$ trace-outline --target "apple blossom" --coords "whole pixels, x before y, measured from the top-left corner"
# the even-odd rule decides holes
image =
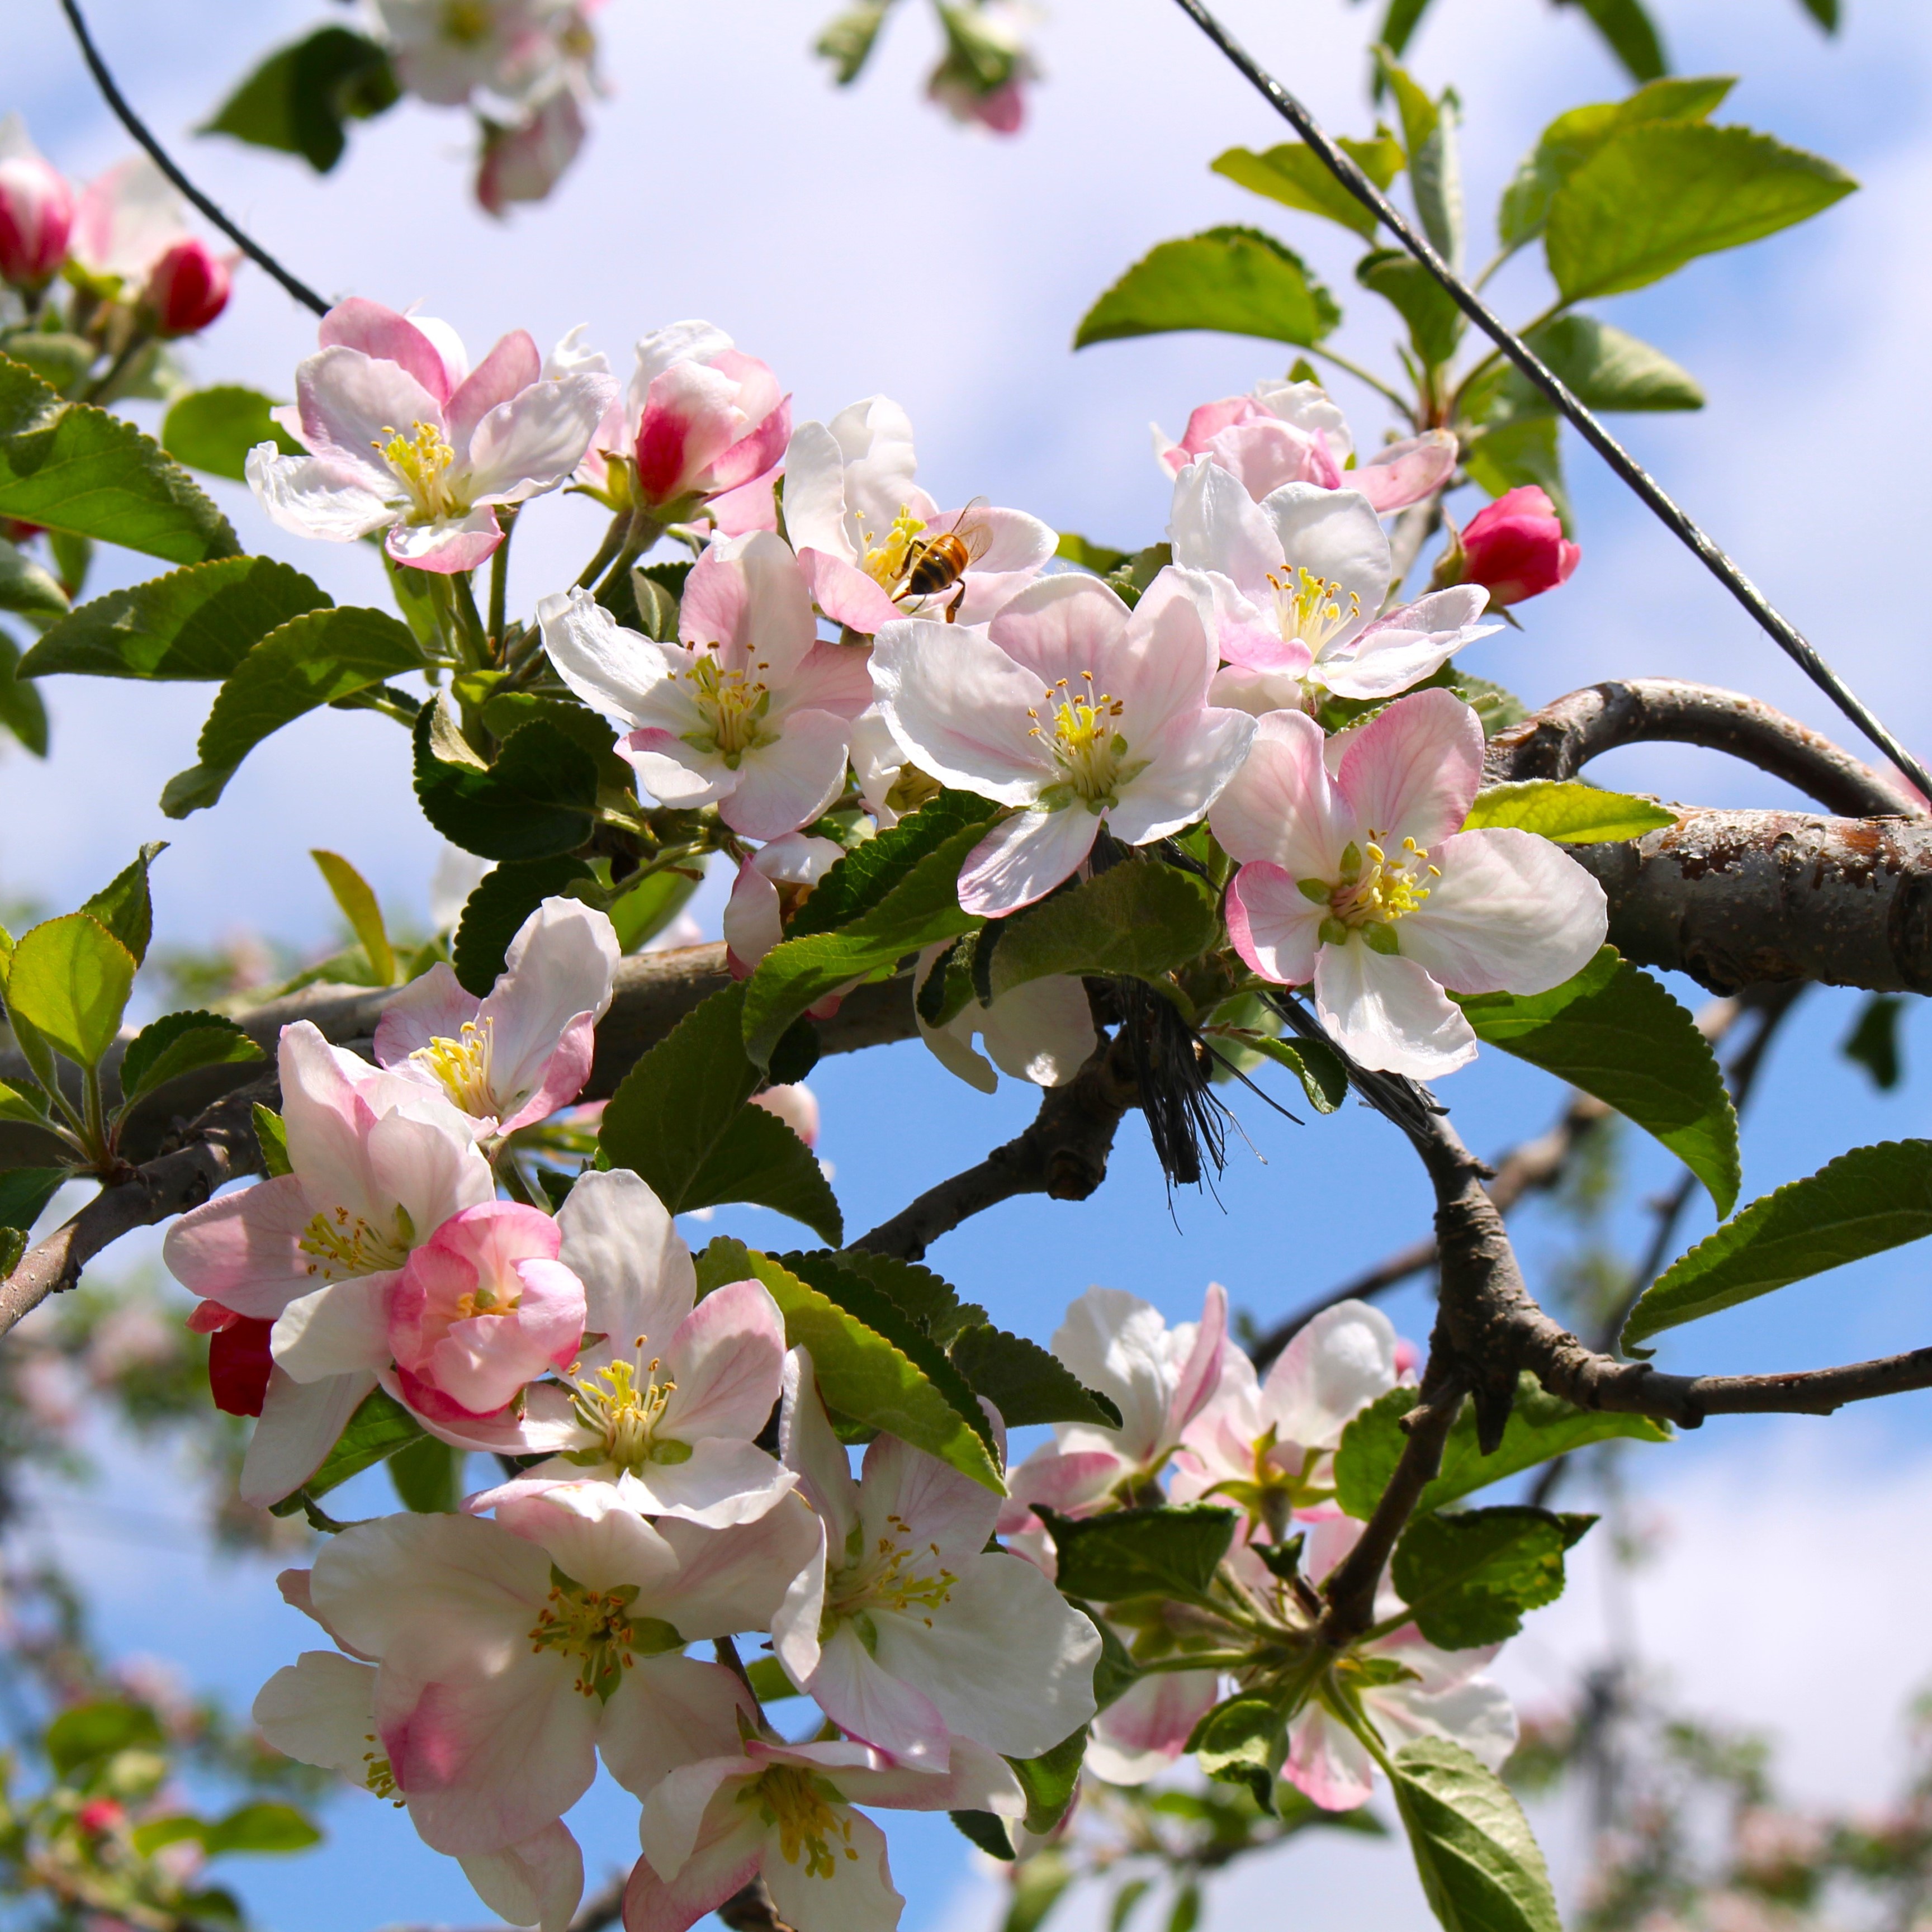
[[[583,1284],[557,1258],[562,1234],[550,1216],[508,1201],[491,1201],[459,1210],[410,1254],[392,1291],[388,1315],[388,1341],[406,1402],[420,1413],[458,1423],[500,1412],[528,1384],[551,1369],[566,1370],[576,1358],[584,1327],[586,1302]]]
[[[1299,712],[1274,712],[1261,721],[1252,756],[1214,811],[1214,835],[1241,866],[1228,891],[1226,918],[1235,949],[1256,972],[1281,984],[1313,984],[1317,1009],[1328,1030],[1365,1066],[1426,1078],[1453,1071],[1476,1057],[1475,1034],[1448,993],[1543,992],[1574,976],[1604,943],[1607,905],[1598,883],[1558,846],[1520,829],[1460,831],[1480,780],[1484,738],[1474,712],[1448,691],[1412,693],[1348,734],[1331,778],[1319,727]]]
[[[758,1106],[784,1122],[808,1150],[816,1146],[820,1130],[820,1112],[818,1101],[811,1089],[802,1083],[788,1083],[766,1088],[752,1096],[750,1104]]]
[[[880,630],[871,666],[882,712],[906,755],[943,782],[1020,809],[997,826],[968,857],[958,884],[964,909],[994,917],[1039,900],[1083,863],[1102,827],[1129,845],[1164,838],[1202,817],[1245,756],[1255,728],[1249,718],[1207,704],[1216,656],[1184,575],[1163,570],[1131,611],[1110,589],[1090,578],[1069,574],[1044,578],[1020,592],[986,626],[946,626],[932,619],[899,619]]]
[[[794,832],[771,841],[741,861],[722,920],[728,963],[734,976],[746,977],[760,960],[784,938],[784,916],[808,897],[810,890],[844,855],[844,848],[834,840]]]
[[[579,11],[570,0],[375,0],[376,9],[399,79],[406,89],[428,103],[461,105],[480,89],[509,101],[520,99],[550,74],[570,35],[585,32]]]
[[[1492,1771],[1498,1771],[1516,1746],[1518,1723],[1507,1693],[1480,1673],[1501,1646],[1446,1652],[1425,1642],[1413,1624],[1404,1622],[1382,1636],[1354,1646],[1333,1667],[1291,1724],[1284,1775],[1314,1803],[1326,1810],[1350,1810],[1365,1802],[1372,1793],[1374,1765],[1369,1750],[1338,1708],[1344,1700],[1376,1732],[1390,1754],[1420,1736],[1444,1738],[1460,1744]],[[1318,1585],[1360,1539],[1364,1525],[1348,1517],[1318,1523],[1310,1532],[1302,1568],[1311,1582]],[[1378,1626],[1394,1622],[1403,1606],[1384,1582],[1374,1606]]]
[[[338,304],[321,322],[319,352],[297,368],[296,410],[284,422],[309,453],[284,457],[274,443],[258,444],[247,459],[248,482],[274,521],[296,534],[341,542],[385,530],[384,549],[394,562],[444,574],[470,571],[488,559],[503,539],[495,506],[518,504],[564,483],[581,458],[615,388],[610,378],[589,370],[546,379],[535,343],[521,330],[502,337],[473,372],[463,373],[461,344],[448,331],[356,298]]]
[[[815,820],[843,788],[851,721],[872,698],[864,654],[818,638],[806,587],[790,550],[772,533],[758,531],[712,544],[690,572],[680,606],[680,642],[661,644],[621,627],[585,590],[544,598],[538,606],[546,648],[560,677],[586,704],[632,728],[617,749],[637,770],[640,783],[667,806],[688,807],[717,802],[719,815],[734,831],[758,838],[778,838]]]
[[[1004,136],[1017,134],[1024,124],[1027,86],[1039,80],[1040,69],[1025,42],[1025,33],[1038,20],[1034,8],[1010,0],[951,0],[938,9],[947,41],[946,52],[928,80],[927,96],[962,124],[976,124]]]
[[[1304,482],[1329,490],[1347,488],[1364,496],[1378,514],[1386,514],[1422,500],[1444,487],[1455,470],[1459,447],[1453,434],[1440,429],[1387,446],[1359,466],[1350,467],[1354,441],[1345,416],[1320,384],[1312,381],[1264,381],[1249,395],[1224,398],[1196,408],[1179,443],[1154,427],[1155,453],[1170,473],[1177,476],[1204,456],[1235,477],[1257,502],[1287,482]]]
[[[94,280],[125,290],[139,290],[159,259],[178,242],[188,238],[184,201],[153,161],[144,154],[122,161],[86,184],[77,200],[68,251],[74,262]]]
[[[273,1502],[294,1489],[317,1467],[388,1359],[387,1297],[412,1250],[458,1211],[494,1198],[494,1180],[464,1116],[417,1083],[380,1071],[330,1046],[310,1022],[284,1027],[278,1054],[283,1116],[292,1172],[205,1203],[171,1226],[162,1247],[164,1262],[184,1287],[236,1314],[272,1322],[275,1364],[243,1475],[243,1492],[250,1501]]]
[[[772,485],[790,433],[790,406],[768,365],[736,350],[731,338],[707,322],[688,320],[643,336],[635,345],[635,366],[626,394],[609,406],[576,478],[578,486],[614,507],[649,512],[660,522],[682,520],[702,512],[728,536],[776,527]]]
[[[190,236],[174,243],[162,253],[150,270],[139,298],[140,314],[156,334],[170,339],[194,334],[210,325],[224,310],[230,297],[232,265],[239,256],[220,257],[201,239]]]
[[[819,608],[828,617],[860,634],[872,635],[893,620],[959,598],[951,615],[966,624],[983,622],[1035,577],[1054,553],[1058,535],[1039,520],[1016,510],[971,506],[969,528],[987,544],[960,578],[963,592],[950,586],[936,598],[913,595],[905,581],[922,538],[952,530],[968,516],[964,510],[943,510],[916,484],[911,426],[904,411],[889,398],[877,395],[850,406],[825,424],[807,422],[794,430],[785,453],[785,527]]]
[[[1096,1050],[1099,1042],[1085,988],[1081,980],[1066,975],[1048,975],[1012,988],[983,1006],[970,994],[952,1016],[935,1025],[919,1007],[919,1000],[934,968],[953,949],[944,943],[922,952],[914,972],[915,1016],[922,1040],[946,1069],[981,1092],[996,1091],[999,1072],[1043,1087],[1060,1086],[1072,1078]],[[977,1035],[986,1048],[983,1057],[971,1044]]]
[[[29,291],[40,290],[58,272],[64,260],[76,212],[76,196],[70,184],[35,149],[17,112],[0,119],[0,278],[14,287]]]
[[[398,1804],[393,1772],[380,1737],[375,1708],[377,1668],[333,1652],[307,1652],[275,1674],[258,1694],[251,1713],[256,1726],[272,1748],[300,1762],[334,1769],[372,1794]],[[567,1828],[554,1820],[512,1846],[460,1858],[460,1867],[486,1904],[511,1924],[538,1927],[541,1932],[565,1932],[582,1896],[582,1852]]]
[[[352,1526],[319,1552],[306,1588],[310,1612],[344,1650],[376,1666],[373,1710],[389,1778],[427,1842],[459,1856],[500,1852],[526,1840],[563,1816],[592,1782],[598,1752],[617,1780],[641,1796],[677,1763],[704,1754],[682,1745],[693,1708],[735,1708],[739,1688],[728,1672],[682,1655],[688,1642],[764,1624],[810,1550],[815,1526],[796,1501],[754,1523],[716,1532],[675,1522],[652,1526],[618,1504],[608,1484],[585,1484],[583,1494],[521,1497],[504,1502],[498,1522],[447,1514],[389,1517]]]
[[[1354,490],[1287,483],[1257,503],[1228,471],[1204,459],[1184,470],[1175,486],[1170,529],[1176,563],[1193,572],[1220,655],[1231,666],[1214,680],[1213,699],[1258,714],[1280,708],[1315,708],[1328,693],[1352,699],[1389,698],[1430,675],[1457,650],[1498,627],[1478,623],[1486,598],[1479,585],[1442,589],[1378,616],[1393,572],[1389,543],[1372,506]]]
[[[464,989],[447,963],[440,962],[389,1000],[376,1031],[373,1049],[379,1065],[436,1091],[477,1123],[479,1133],[508,1133],[542,1119],[574,1100],[590,1075],[596,1025],[608,1008],[621,950],[608,916],[568,898],[546,898],[521,926],[506,952],[504,968],[488,995],[480,999]]]
[[[1066,1603],[1034,1565],[1006,1554],[984,1554],[1000,1509],[1000,1498],[970,1478],[887,1434],[868,1445],[858,1483],[818,1396],[809,1353],[796,1348],[787,1357],[781,1447],[821,1524],[819,1550],[791,1587],[772,1627],[775,1651],[788,1674],[842,1729],[902,1761],[944,1770],[955,1738],[970,1738],[1006,1756],[1028,1759],[1053,1748],[1094,1715],[1092,1675],[1100,1642],[1089,1621]]]
[[[1491,605],[1501,610],[1567,582],[1580,557],[1580,547],[1566,538],[1554,506],[1546,492],[1533,484],[1511,488],[1477,513],[1455,537],[1436,572],[1439,581],[1480,584],[1487,590]]]
[[[514,123],[506,126],[485,120],[474,190],[478,203],[491,214],[500,216],[513,204],[539,201],[545,198],[580,152],[588,132],[583,88],[568,80],[560,81]]]
[[[261,1414],[274,1366],[271,1343],[273,1322],[236,1315],[211,1300],[199,1301],[187,1321],[190,1331],[209,1334],[208,1367],[211,1395],[217,1408],[227,1414],[258,1417]]]
[[[1220,1388],[1184,1434],[1171,1494],[1174,1502],[1222,1501],[1242,1508],[1277,1542],[1284,1538],[1291,1515],[1308,1520],[1334,1515],[1333,1456],[1346,1425],[1361,1409],[1398,1383],[1397,1338],[1386,1315],[1362,1302],[1348,1300],[1324,1310],[1296,1334],[1273,1364],[1264,1382],[1258,1381],[1248,1356],[1238,1350],[1226,1351]]]
[[[571,1386],[539,1382],[528,1391],[520,1420],[500,1433],[438,1424],[438,1432],[478,1448],[550,1451],[550,1460],[469,1503],[479,1510],[515,1498],[593,1481],[608,1486],[616,1504],[641,1513],[717,1526],[752,1520],[779,1505],[796,1479],[754,1442],[780,1398],[784,1350],[784,1322],[766,1288],[750,1280],[720,1286],[698,1301],[693,1262],[662,1203],[636,1173],[615,1169],[584,1174],[559,1210],[560,1262],[585,1285],[586,1341]]]
[[[780,1922],[800,1932],[895,1932],[904,1901],[890,1880],[885,1839],[878,1826],[851,1808],[854,1803],[919,1810],[980,1810],[1017,1820],[1027,1805],[1012,1772],[993,1752],[960,1738],[949,1768],[940,1772],[902,1767],[862,1744],[836,1741],[790,1744],[752,1734],[740,1741],[718,1727],[716,1755],[674,1769],[646,1796],[639,1827],[644,1856],[633,1869],[624,1898],[624,1932],[681,1932],[762,1874]]]

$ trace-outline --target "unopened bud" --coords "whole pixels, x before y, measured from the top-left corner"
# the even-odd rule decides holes
[[[226,307],[231,286],[230,265],[197,238],[187,238],[171,245],[155,262],[139,303],[144,319],[157,334],[171,338],[196,334],[211,324]]]
[[[1436,572],[1437,587],[1448,583],[1480,584],[1488,589],[1492,608],[1503,608],[1557,586],[1568,578],[1580,557],[1580,547],[1565,538],[1550,497],[1537,485],[1525,485],[1510,490],[1481,510],[1460,532]]]
[[[70,185],[47,161],[35,154],[16,154],[0,161],[0,278],[17,289],[36,290],[45,286],[64,262],[76,205]]]

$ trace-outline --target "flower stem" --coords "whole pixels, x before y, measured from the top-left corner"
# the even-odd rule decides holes
[[[622,510],[615,514],[597,550],[577,580],[577,587],[589,589],[599,578],[622,546],[631,520],[631,512]]]
[[[504,538],[491,557],[488,633],[491,656],[500,660],[506,627],[507,578],[511,543],[518,512],[515,506],[506,506],[497,509],[498,519]]]

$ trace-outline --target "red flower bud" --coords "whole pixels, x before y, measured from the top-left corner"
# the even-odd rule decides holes
[[[110,1798],[96,1798],[82,1804],[76,1815],[77,1823],[82,1831],[92,1834],[100,1834],[112,1830],[125,1820],[125,1808],[117,1801]]]
[[[76,203],[72,188],[52,166],[36,154],[17,154],[0,161],[0,278],[19,289],[37,289],[45,285],[63,265]]]
[[[216,1408],[230,1414],[260,1416],[272,1366],[269,1342],[274,1324],[268,1320],[241,1317],[211,1335],[208,1366],[211,1388]]]
[[[214,321],[227,304],[231,285],[230,265],[197,238],[188,238],[173,244],[156,260],[140,301],[143,317],[159,335],[172,338],[195,334]]]
[[[1492,608],[1506,607],[1557,586],[1568,579],[1580,557],[1580,547],[1565,538],[1550,496],[1540,488],[1528,484],[1510,490],[1480,511],[1460,532],[1462,567],[1460,580],[1487,586]]]

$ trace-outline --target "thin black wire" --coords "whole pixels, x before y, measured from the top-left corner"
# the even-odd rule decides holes
[[[1301,136],[1344,188],[1372,211],[1510,361],[1566,416],[1612,470],[1703,563],[1769,636],[1920,790],[1932,797],[1932,776],[1875,716],[1804,636],[1776,610],[1728,555],[1685,513],[1545,363],[1493,313],[1325,132],[1305,106],[1256,62],[1198,0],[1177,0],[1177,4]]]
[[[187,178],[136,114],[118,88],[97,49],[75,0],[61,0],[61,5],[73,29],[92,75],[110,109],[166,177],[191,203],[291,296],[320,316],[327,314],[330,304],[282,266],[242,230]]]

